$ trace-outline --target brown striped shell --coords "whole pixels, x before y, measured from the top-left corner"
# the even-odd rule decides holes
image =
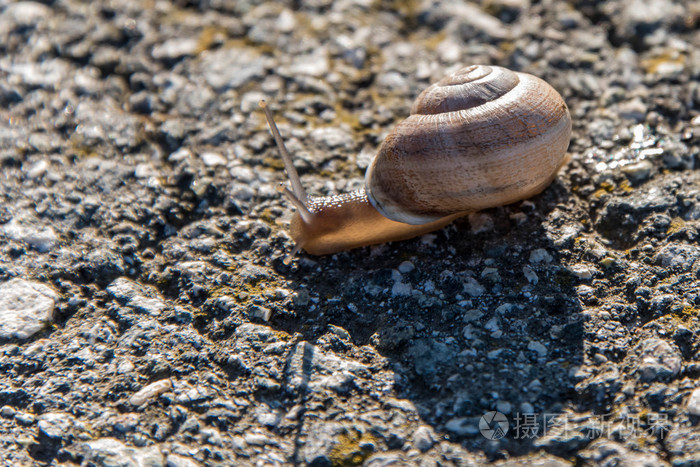
[[[571,133],[571,121],[568,109],[561,96],[546,82],[531,75],[493,66],[470,66],[459,70],[424,90],[414,104],[410,116],[395,127],[382,144],[377,155],[366,173],[366,190],[372,205],[387,218],[409,224],[422,224],[460,212],[470,212],[511,203],[534,196],[550,184],[564,161]]]

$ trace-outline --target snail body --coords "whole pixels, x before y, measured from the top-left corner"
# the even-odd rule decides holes
[[[268,122],[282,153],[293,189],[283,189],[298,209],[291,222],[290,232],[296,243],[295,252],[302,248],[310,254],[327,254],[362,246],[414,237],[440,228],[458,217],[484,209],[508,204],[534,196],[547,187],[567,160],[566,155],[571,132],[571,121],[568,109],[561,96],[546,82],[529,74],[514,72],[504,68],[476,65],[460,69],[424,90],[415,101],[409,117],[397,125],[383,142],[365,175],[365,189],[327,198],[309,198],[304,191],[270,113],[262,102]]]

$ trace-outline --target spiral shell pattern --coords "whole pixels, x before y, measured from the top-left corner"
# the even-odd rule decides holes
[[[460,69],[424,90],[414,104],[410,116],[394,128],[382,144],[366,175],[366,188],[370,201],[378,211],[389,219],[410,224],[423,224],[460,212],[470,212],[515,202],[537,194],[550,184],[564,161],[571,134],[571,121],[568,109],[561,96],[546,82],[529,74],[514,72],[501,67],[476,65]]]

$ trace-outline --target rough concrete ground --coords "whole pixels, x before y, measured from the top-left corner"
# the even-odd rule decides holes
[[[700,461],[699,267],[700,13],[697,2],[668,0],[588,2],[496,0],[470,4],[444,1],[170,2],[56,0],[41,3],[0,1],[0,456],[4,465],[368,465],[697,465]],[[474,63],[501,65],[545,78],[565,97],[573,117],[572,160],[552,186],[534,199],[470,216],[426,237],[320,257],[302,254],[288,267],[281,262],[293,245],[285,229],[292,209],[275,188],[286,178],[257,101],[268,98],[309,193],[323,195],[354,190],[380,141],[407,113],[418,92],[456,67]],[[509,432],[491,441],[480,433],[480,417],[495,409],[509,418]]]

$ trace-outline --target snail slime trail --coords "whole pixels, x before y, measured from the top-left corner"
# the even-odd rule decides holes
[[[381,144],[377,154],[367,170],[364,189],[329,197],[308,197],[303,187],[269,109],[264,101],[260,103],[283,160],[292,188],[281,189],[297,209],[290,224],[290,233],[296,244],[290,255],[285,258],[286,265],[300,249],[315,255],[329,254],[362,246],[411,238],[439,229],[457,218],[480,210],[513,203],[534,196],[551,184],[560,168],[567,162],[566,154],[571,134],[571,120],[567,106],[557,91],[544,81],[531,75],[495,66],[474,65],[460,69],[425,89],[414,102],[410,116],[396,126]]]

